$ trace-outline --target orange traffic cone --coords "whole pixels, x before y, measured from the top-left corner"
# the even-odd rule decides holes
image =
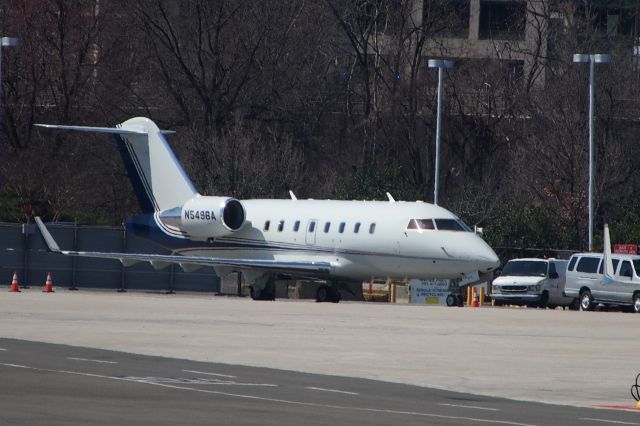
[[[9,292],[20,292],[17,272],[14,272],[12,281]]]
[[[473,297],[471,305],[471,307],[477,308],[480,306],[479,303],[479,297],[477,292],[475,288],[473,290]]]
[[[51,274],[49,271],[48,273],[45,285],[44,286],[43,292],[47,293],[51,293],[54,292]]]

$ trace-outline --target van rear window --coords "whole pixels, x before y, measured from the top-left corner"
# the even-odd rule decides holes
[[[580,272],[591,273],[595,273],[597,272],[600,259],[596,257],[581,257],[577,264],[576,271]]]

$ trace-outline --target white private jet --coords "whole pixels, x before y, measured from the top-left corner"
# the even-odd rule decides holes
[[[149,118],[137,117],[110,128],[39,124],[40,127],[115,134],[143,213],[125,220],[124,225],[128,231],[153,240],[172,251],[170,255],[68,251],[60,249],[40,219],[36,221],[49,249],[65,255],[118,259],[126,266],[139,262],[149,262],[157,269],[176,262],[187,272],[202,266],[212,266],[220,277],[235,271],[240,272],[249,285],[253,299],[272,299],[276,296],[273,280],[280,276],[327,281],[317,289],[317,300],[338,302],[340,295],[337,285],[341,282],[363,282],[375,277],[386,277],[391,279],[426,278],[458,279],[469,273],[493,271],[499,264],[499,258],[488,245],[455,215],[442,207],[422,202],[397,202],[388,194],[389,201],[298,200],[291,192],[291,199],[238,200],[231,197],[200,195],[177,160],[164,137],[170,131],[162,131]]]

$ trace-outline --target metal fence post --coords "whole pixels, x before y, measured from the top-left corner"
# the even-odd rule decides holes
[[[121,263],[121,277],[120,288],[116,291],[119,292],[126,292],[125,283],[125,273],[126,275],[125,267],[124,263]],[[126,229],[122,228],[122,251],[126,253],[127,251],[126,237],[127,237],[126,233]]]
[[[77,257],[74,256],[72,259],[72,281],[69,289],[74,291],[79,289],[76,286],[77,274],[76,276],[77,268]],[[78,248],[77,227],[77,220],[74,220],[74,224],[73,233],[74,233],[73,244],[74,249],[76,252]]]

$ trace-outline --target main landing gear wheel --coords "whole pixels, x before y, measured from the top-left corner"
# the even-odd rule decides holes
[[[340,300],[340,294],[339,290],[334,287],[326,285],[321,285],[318,289],[316,295],[316,302],[322,302],[320,303],[329,302],[338,303]]]
[[[250,292],[250,297],[254,300],[275,300],[275,286],[273,282],[269,281],[261,291],[256,290],[255,286],[250,286],[249,290]]]

